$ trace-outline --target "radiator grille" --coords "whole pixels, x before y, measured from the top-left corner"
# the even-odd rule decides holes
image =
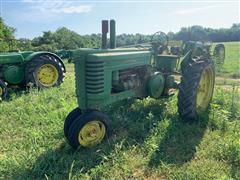
[[[104,62],[102,61],[87,61],[86,64],[86,92],[89,94],[96,94],[103,93],[104,91]]]

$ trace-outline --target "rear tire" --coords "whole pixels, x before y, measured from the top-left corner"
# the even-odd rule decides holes
[[[212,98],[215,80],[215,75],[214,64],[212,60],[200,57],[194,59],[189,63],[182,69],[182,73],[181,82],[179,87],[178,100],[178,111],[180,116],[183,121],[189,121],[196,120],[199,116],[201,114],[206,111]]]
[[[224,64],[225,56],[225,46],[222,44],[217,44],[214,49],[213,55],[215,62],[215,64],[222,66]]]
[[[64,72],[65,72],[64,68],[60,62],[59,63],[59,59],[52,55],[47,54],[43,54],[41,55],[36,57],[27,63],[26,67],[25,74],[26,85],[30,87],[47,88],[58,86],[63,82],[64,78]]]

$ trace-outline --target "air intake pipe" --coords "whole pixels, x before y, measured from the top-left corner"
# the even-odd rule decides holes
[[[110,20],[110,44],[109,42],[110,46],[110,49],[112,49],[116,48],[116,25],[115,20]],[[102,49],[107,49],[107,35],[109,30],[108,29],[108,20],[102,20]]]
[[[116,48],[116,25],[115,20],[110,20],[110,49],[112,49]]]
[[[108,26],[108,20],[102,20],[102,49],[107,49],[107,40]]]

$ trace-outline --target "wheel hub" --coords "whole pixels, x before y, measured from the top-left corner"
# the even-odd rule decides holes
[[[38,80],[42,85],[50,87],[51,86],[52,86],[57,83],[58,77],[58,72],[56,68],[56,67],[51,64],[45,64],[39,67],[41,68],[38,69],[37,76]]]
[[[100,121],[96,120],[94,120],[89,122],[80,130],[78,140],[81,145],[86,147],[95,145],[101,142],[105,135],[106,131],[105,125]]]
[[[212,94],[214,83],[214,74],[213,70],[209,65],[203,72],[201,76],[197,92],[196,107],[197,112],[200,113],[206,110],[208,106],[212,96]]]

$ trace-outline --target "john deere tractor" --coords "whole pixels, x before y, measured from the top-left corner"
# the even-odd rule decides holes
[[[197,42],[202,44],[203,48],[200,48],[199,50],[200,54],[204,53],[200,51],[205,51],[208,55],[214,61],[215,65],[217,65],[218,68],[221,68],[224,63],[225,57],[225,45],[220,43],[215,45],[211,42]],[[181,50],[185,49],[178,44],[182,44],[182,46],[186,45],[180,41],[175,41],[171,42],[170,40],[170,44],[178,43],[177,44],[179,45],[177,46],[174,45],[170,46],[171,54],[178,55],[182,55]]]
[[[211,57],[203,43],[199,42],[185,42],[180,50],[180,54],[175,55],[168,49],[171,49],[168,44],[168,36],[164,33],[159,31],[153,35],[150,43],[127,48],[115,48],[115,39],[116,29],[114,20],[110,20],[110,48],[107,50],[107,45],[108,21],[104,20],[102,23],[102,49],[79,49],[72,52],[73,61],[75,65],[76,87],[78,106],[68,114],[65,120],[64,127],[64,133],[68,142],[73,148],[94,146],[103,140],[109,128],[108,123],[110,120],[108,116],[100,111],[101,108],[112,103],[128,98],[143,98],[149,96],[156,99],[169,95],[172,89],[179,89],[178,96],[178,111],[182,121],[193,121],[199,118],[200,115],[207,110],[213,94],[215,77],[214,63],[210,57]],[[181,75],[181,83],[175,81],[175,75]]]
[[[62,59],[67,59],[69,64],[70,62],[71,64],[72,58],[72,50],[68,50],[62,49],[63,50],[58,50],[54,52],[54,53],[60,57]]]
[[[25,87],[29,86],[41,88],[47,88],[57,86],[59,86],[63,81],[66,70],[64,65],[60,57],[53,53],[47,52],[35,52],[30,51],[26,52],[18,52],[4,53],[0,53],[0,98],[3,99],[7,97],[8,87],[15,86],[21,86]]]

